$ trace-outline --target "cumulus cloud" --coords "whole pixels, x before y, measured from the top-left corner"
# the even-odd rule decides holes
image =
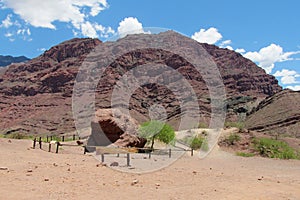
[[[299,75],[296,71],[293,70],[283,69],[280,71],[276,71],[274,74],[274,76],[279,77],[281,77],[280,82],[281,80],[281,83],[286,85],[287,84],[292,84],[299,83],[299,81],[297,81],[297,77],[300,77],[300,73]]]
[[[300,91],[300,85],[295,85],[293,86],[289,86],[285,87],[295,91]]]
[[[117,28],[119,36],[121,37],[125,37],[128,34],[132,34],[145,33],[143,29],[143,26],[141,22],[139,22],[137,18],[131,17],[126,17],[128,18],[124,18],[119,24],[118,28]]]
[[[291,56],[300,53],[300,51],[294,52],[284,52],[282,47],[278,45],[274,44],[270,44],[269,46],[262,48],[257,52],[248,52],[242,55],[245,57],[253,61],[258,63],[258,65],[264,69],[268,74],[270,74],[275,65],[273,64],[277,62],[282,62],[290,60],[292,60]]]
[[[216,28],[212,27],[206,30],[201,28],[199,32],[195,32],[192,36],[192,40],[193,39],[201,43],[215,44],[217,42],[222,39],[222,35],[220,34]],[[227,42],[229,41],[232,42],[229,39]]]
[[[245,53],[246,52],[245,49],[241,48],[237,48],[235,51],[238,53]]]
[[[94,27],[94,23],[90,22],[88,19],[97,15],[104,9],[108,8],[108,4],[106,0],[68,0],[64,1],[58,0],[42,0],[44,1],[36,0],[3,0],[3,2],[7,8],[11,8],[15,14],[19,15],[26,23],[31,25],[35,27],[47,28],[52,29],[56,29],[55,22],[62,22],[71,24],[73,28],[80,32],[83,36],[92,37],[98,37],[97,29]],[[100,34],[108,34],[108,32],[104,30],[104,32],[100,32]]]

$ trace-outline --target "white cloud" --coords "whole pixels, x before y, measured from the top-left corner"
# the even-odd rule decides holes
[[[296,71],[293,70],[283,69],[281,71],[277,71],[273,74],[275,75],[273,76],[280,77],[282,78],[280,79],[281,83],[285,85],[288,84],[292,84],[299,83],[299,81],[297,81],[297,77],[300,77],[300,73],[299,75]]]
[[[300,85],[295,85],[293,86],[289,86],[285,87],[295,91],[300,91]]]
[[[230,50],[233,50],[233,48],[229,45],[233,42],[230,40],[225,40],[221,42],[219,46],[219,47],[224,48],[226,48]]]
[[[120,22],[118,27],[117,29],[120,36],[120,37],[124,37],[128,34],[132,34],[145,33],[143,29],[143,27],[142,23],[139,22],[137,18],[132,17],[128,17],[126,18],[125,18]]]
[[[13,25],[13,23],[11,19],[12,15],[10,14],[7,15],[7,16],[2,22],[0,26],[1,27],[9,28],[9,27]]]
[[[81,24],[81,30],[82,34],[88,37],[95,38],[97,38],[99,36],[97,32],[100,32],[100,36],[106,38],[108,37],[112,34],[114,34],[114,30],[110,27],[105,27],[99,24],[95,23],[93,23],[93,24],[87,21],[88,22],[84,22],[86,23]],[[73,32],[75,36],[78,34],[78,33],[74,31]]]
[[[293,70],[283,69],[280,71],[276,71],[274,74],[274,76],[280,77],[287,76],[292,76],[297,75],[297,72]]]
[[[42,52],[46,51],[46,48],[38,48],[37,51]]]
[[[30,36],[31,34],[30,29],[28,28],[26,29],[18,29],[17,31],[17,35],[26,35]]]
[[[67,0],[63,1],[59,0],[18,0],[3,0],[5,7],[10,8],[14,11],[14,13],[20,16],[26,23],[31,25],[35,27],[47,28],[56,30],[55,22],[62,22],[71,24],[74,28],[81,32],[82,36],[93,37],[98,37],[98,34],[93,22],[88,21],[89,17],[93,17],[99,14],[104,9],[108,8],[108,4],[106,0]],[[110,34],[105,29],[103,33],[100,30],[100,34]],[[110,27],[106,28],[109,29]]]
[[[212,27],[206,30],[201,28],[199,32],[195,32],[192,36],[192,40],[193,39],[201,43],[215,44],[215,43],[221,39],[222,39],[222,35],[220,34],[216,28]]]
[[[8,38],[13,36],[13,33],[8,32],[3,36],[7,37],[8,37]]]
[[[288,84],[294,84],[299,82],[295,80],[297,79],[293,76],[285,76],[281,78],[281,83],[285,85]]]
[[[233,42],[230,40],[225,40],[223,41],[222,41],[220,46],[224,46],[229,45]]]
[[[238,53],[245,53],[246,52],[245,49],[241,48],[237,48],[235,51]]]
[[[115,33],[115,31],[110,27],[105,27],[100,24],[95,24],[94,26],[96,30],[100,32],[100,36],[104,38],[106,38],[110,36],[110,35]]]
[[[81,28],[82,34],[88,37],[95,38],[97,37],[97,33],[95,29],[91,23],[89,22],[84,22],[86,23],[81,24]]]
[[[223,48],[226,48],[230,50],[234,50],[232,49],[234,48],[228,45]]]
[[[288,61],[286,60],[291,60],[293,59],[289,57],[291,56],[300,53],[299,51],[297,52],[283,52],[283,48],[281,46],[274,44],[272,44],[268,46],[260,49],[258,52],[248,52],[242,55],[245,57],[253,61],[258,63],[258,65],[264,69],[268,74],[272,72],[272,70],[274,67],[275,66],[274,63],[279,62]]]

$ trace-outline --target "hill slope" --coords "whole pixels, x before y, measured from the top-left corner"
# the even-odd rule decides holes
[[[17,63],[24,62],[30,60],[30,59],[24,56],[12,57],[14,56],[6,56],[0,55],[0,67],[6,66],[11,64],[12,63]]]
[[[247,117],[246,124],[247,128],[251,130],[264,131],[292,136],[300,137],[300,92],[298,91],[284,90],[264,100],[259,104],[257,108],[252,111],[252,114]]]
[[[72,95],[74,83],[79,67],[90,52],[97,46],[108,45],[96,39],[72,39],[53,47],[40,56],[25,63],[11,65],[4,75],[0,77],[0,119],[0,130],[4,133],[12,133],[16,131],[35,134],[58,133],[63,133],[76,130],[72,116]],[[213,45],[203,44],[198,43],[199,48],[203,48],[211,55],[219,70],[224,82],[228,100],[228,119],[236,119],[240,112],[246,112],[250,109],[245,104],[264,98],[282,90],[277,81],[273,76],[266,74],[264,70],[234,51],[219,48]],[[210,105],[209,92],[203,79],[193,66],[183,58],[168,51],[156,49],[139,49],[119,57],[106,68],[102,81],[98,84],[96,98],[96,108],[109,108],[111,104],[110,99],[114,85],[120,77],[135,66],[151,63],[165,64],[180,72],[193,88],[198,98],[203,121],[208,123],[210,118]],[[174,124],[178,123],[181,113],[179,103],[173,93],[164,86],[155,84],[148,84],[135,91],[130,101],[130,108],[139,122],[148,119],[148,108],[158,102],[166,108],[169,120]],[[128,36],[113,43],[116,44],[128,41],[142,42],[146,39],[163,40],[167,42],[180,41],[183,36],[170,31],[154,35],[144,34]],[[176,85],[176,77],[170,77],[170,83]]]

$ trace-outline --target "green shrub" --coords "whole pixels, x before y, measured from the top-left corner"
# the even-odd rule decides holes
[[[236,154],[237,156],[248,157],[252,157],[256,154],[251,153],[241,152],[237,152]]]
[[[259,138],[261,139],[256,139],[253,141],[255,149],[260,153],[260,155],[271,158],[290,159],[299,159],[299,155],[297,155],[297,152],[285,142],[268,138]]]
[[[199,135],[199,136],[194,137],[191,142],[190,145],[191,148],[195,150],[203,148],[202,149],[206,151],[208,150],[208,144],[205,138],[206,137],[203,137]]]
[[[229,135],[228,138],[225,139],[225,142],[230,145],[233,145],[237,142],[241,140],[241,138],[238,134],[234,133],[233,133]]]

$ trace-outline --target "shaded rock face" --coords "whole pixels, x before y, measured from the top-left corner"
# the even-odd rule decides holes
[[[63,133],[75,131],[74,121],[72,115],[72,96],[74,81],[80,66],[89,53],[97,46],[103,45],[98,39],[72,39],[53,47],[40,56],[25,63],[10,65],[8,70],[0,78],[0,130],[4,133],[12,133],[21,129],[25,133],[36,134]],[[235,119],[238,113],[248,111],[247,103],[262,99],[282,90],[273,76],[268,75],[251,61],[232,51],[211,45],[198,43],[210,54],[217,65],[225,84],[228,100],[228,118]],[[180,72],[193,88],[198,98],[202,121],[210,122],[210,101],[209,92],[202,77],[187,60],[170,52],[157,49],[142,49],[122,55],[106,68],[102,79],[96,89],[96,109],[111,108],[111,96],[114,85],[122,75],[136,66],[149,63],[164,64]],[[159,102],[165,109],[170,123],[176,127],[181,116],[182,112],[178,101],[173,93],[163,85],[153,84],[148,84],[139,88],[132,94],[129,107],[131,115],[139,122],[149,120],[149,108]],[[171,41],[176,39],[176,32],[164,32],[150,37],[164,37]],[[143,34],[132,36],[127,36],[119,41],[132,40],[139,42],[150,35]],[[165,75],[169,83],[176,85],[178,77]],[[243,101],[237,100],[237,97],[242,97]],[[152,74],[153,78],[158,74]]]
[[[3,67],[11,64],[12,63],[16,63],[25,62],[29,60],[30,60],[30,59],[24,56],[12,57],[14,56],[6,56],[0,55],[0,67]]]
[[[300,138],[300,91],[293,91],[286,89],[262,101],[256,108],[252,110],[251,114],[247,118],[246,122],[246,126],[249,130],[264,131],[262,132],[277,133],[295,137]]]
[[[100,109],[95,113],[95,117],[91,123],[91,134],[88,140],[88,146],[107,146],[112,144],[119,147],[137,147],[142,148],[146,144],[146,140],[138,137],[138,122],[129,116],[128,116],[116,109]]]
[[[75,127],[72,115],[72,95],[74,80],[77,74],[78,69],[88,53],[96,46],[102,42],[94,39],[72,39],[56,46],[50,49],[40,56],[25,63],[11,64],[5,74],[0,75],[0,127],[0,133],[8,133],[21,132],[27,134],[58,134],[75,131]]]
[[[146,139],[137,137],[129,133],[125,133],[120,136],[120,137],[115,143],[114,141],[114,145],[121,147],[132,147],[143,148],[145,145],[147,141]]]

